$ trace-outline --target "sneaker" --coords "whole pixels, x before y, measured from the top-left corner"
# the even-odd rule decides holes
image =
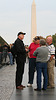
[[[32,87],[32,84],[27,84],[27,87]]]

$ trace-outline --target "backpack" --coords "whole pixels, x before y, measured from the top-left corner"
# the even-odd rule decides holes
[[[15,44],[14,44],[11,49],[11,52],[14,57],[16,57],[17,53],[16,51],[16,47]]]

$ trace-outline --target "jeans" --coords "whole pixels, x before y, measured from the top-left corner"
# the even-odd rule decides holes
[[[42,72],[43,74],[44,79],[43,82],[43,88],[46,89],[47,89],[47,84],[48,80],[47,73],[47,63],[37,62],[36,64],[37,76],[37,88],[40,89],[41,89],[41,79],[42,81],[41,76]]]
[[[13,57],[11,52],[9,52],[10,64],[13,65]]]
[[[33,84],[34,74],[36,66],[36,58],[30,58],[29,61],[29,79],[28,83],[31,84]]]

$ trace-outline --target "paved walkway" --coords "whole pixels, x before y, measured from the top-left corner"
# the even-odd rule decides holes
[[[48,100],[46,99],[51,100],[49,99],[53,100],[56,100],[56,67],[55,70],[55,89],[48,89],[45,91],[38,92],[34,91],[34,89],[36,86],[36,72],[35,74],[33,87],[29,88],[31,87],[27,87],[28,78],[28,64],[25,64],[25,70],[23,79],[23,83],[22,84],[26,86],[26,88],[23,90],[16,90],[15,85],[15,77],[16,67],[15,66],[17,65],[9,66],[11,65],[7,66],[4,66],[4,67],[0,69],[0,100]]]
[[[10,98],[12,94],[13,90],[15,86],[15,81],[14,83],[15,79],[15,65],[11,66],[9,66],[11,65],[7,66],[6,65],[0,69],[0,100],[10,100]]]

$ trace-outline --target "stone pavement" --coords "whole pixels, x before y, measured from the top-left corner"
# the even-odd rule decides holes
[[[25,64],[25,70],[23,78],[23,83],[22,84],[26,86],[26,88],[25,89],[20,91],[21,90],[16,90],[15,85],[15,78],[16,66],[15,68],[16,64],[12,66],[8,65],[9,66],[4,66],[4,67],[0,69],[0,100],[26,100],[24,99],[29,100],[44,100],[44,99],[48,100],[46,99],[51,100],[49,99],[54,100],[56,100],[56,66],[55,69],[55,89],[48,89],[45,91],[38,92],[34,91],[34,88],[36,88],[36,72],[35,75],[34,80],[33,87],[28,87],[27,88],[28,76],[28,64],[29,63]]]
[[[15,65],[11,66],[10,65],[8,66],[4,65],[6,66],[3,66],[0,70],[0,100],[10,100],[11,95],[15,86],[15,81],[14,83],[15,79]]]

